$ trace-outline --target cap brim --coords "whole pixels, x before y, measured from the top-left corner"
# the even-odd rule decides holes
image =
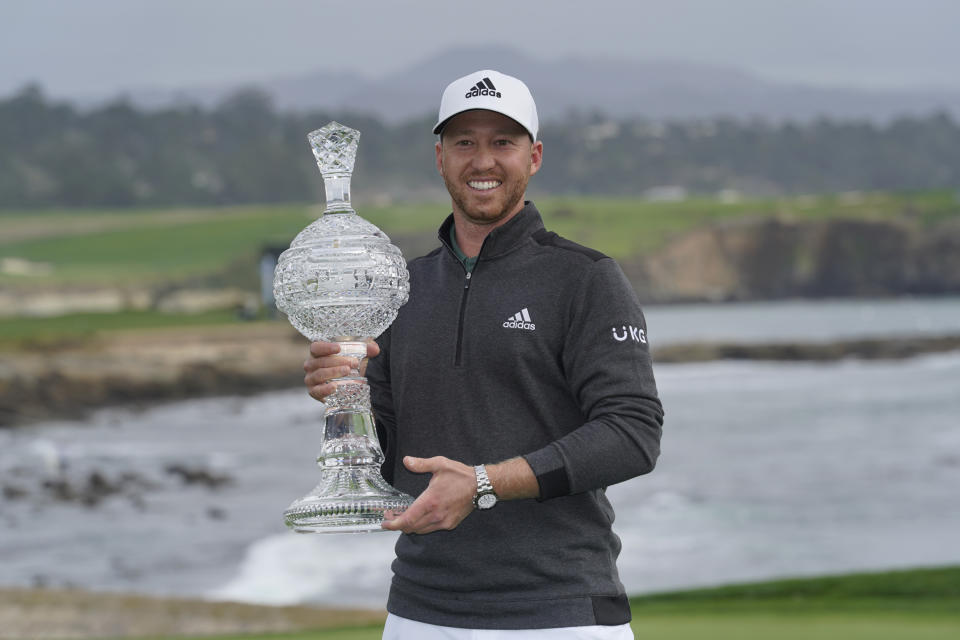
[[[469,111],[477,111],[482,110],[491,111],[495,113],[499,113],[509,118],[515,122],[526,131],[531,140],[535,140],[533,134],[520,122],[511,116],[498,110],[484,107],[475,107],[477,108],[464,109],[453,114],[452,114],[443,120],[437,123],[433,130],[433,134],[438,135],[440,134],[447,123],[456,116]]]
[[[446,124],[453,116],[453,115],[437,123],[433,130],[433,134],[439,135],[443,128]],[[456,115],[458,114],[453,114]]]

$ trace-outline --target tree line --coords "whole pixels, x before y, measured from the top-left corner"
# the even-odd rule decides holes
[[[268,96],[254,89],[240,91],[212,109],[186,104],[146,111],[121,100],[87,111],[48,99],[38,87],[29,86],[0,102],[0,208],[168,206],[315,201],[322,197],[322,183],[304,135],[334,119],[362,131],[354,183],[355,194],[411,199],[444,192],[433,165],[432,115],[390,126],[367,114],[326,112],[288,113],[274,110]],[[960,187],[960,125],[944,112],[903,118],[884,124],[823,119],[805,123],[734,119],[660,122],[639,118],[611,120],[600,114],[573,114],[541,127],[546,160],[533,185],[540,194],[639,196],[667,185],[694,194],[713,194],[729,188],[750,195],[817,193],[857,190],[922,190]]]

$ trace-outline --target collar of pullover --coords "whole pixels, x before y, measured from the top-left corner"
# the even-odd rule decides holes
[[[494,259],[510,252],[519,246],[531,235],[544,227],[541,216],[532,201],[526,201],[523,209],[507,222],[491,231],[484,240],[478,259],[483,260]],[[441,242],[452,251],[450,235],[454,222],[453,214],[450,214],[439,229],[438,236]]]

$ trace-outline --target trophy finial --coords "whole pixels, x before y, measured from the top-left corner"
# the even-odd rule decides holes
[[[307,137],[321,173],[325,177],[343,177],[352,175],[357,151],[360,132],[344,125],[332,121],[323,127],[309,133]]]
[[[327,205],[324,213],[355,213],[350,202],[350,183],[357,151],[360,132],[332,120],[328,125],[307,134],[308,140],[324,180]]]

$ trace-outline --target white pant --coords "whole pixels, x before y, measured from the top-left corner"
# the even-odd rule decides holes
[[[411,620],[390,614],[388,614],[382,638],[386,640],[535,640],[544,638],[548,640],[635,640],[629,624],[614,626],[599,625],[542,629],[514,630],[466,629],[440,626]]]

